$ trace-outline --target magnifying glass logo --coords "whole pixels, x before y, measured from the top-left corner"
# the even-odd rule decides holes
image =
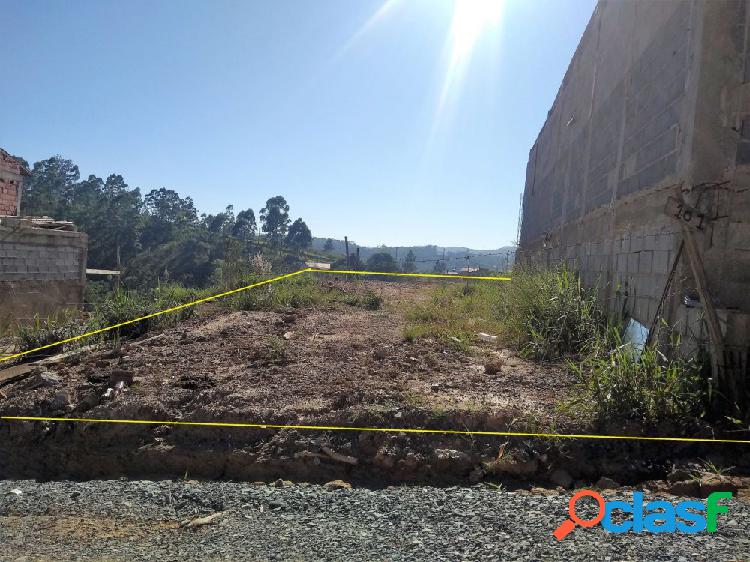
[[[569,519],[567,519],[552,533],[559,542],[564,538],[578,525],[582,527],[592,527],[600,523],[604,516],[605,512],[605,503],[603,497],[598,493],[591,490],[581,490],[572,496],[569,502]],[[578,517],[575,510],[575,505],[579,499],[584,497],[591,497],[595,499],[599,506],[599,510],[597,514],[593,519],[585,520]]]

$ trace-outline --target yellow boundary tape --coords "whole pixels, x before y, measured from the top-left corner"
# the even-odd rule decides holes
[[[630,440],[670,442],[716,443],[750,444],[750,440],[695,438],[662,437],[582,434],[565,434],[522,432],[482,431],[438,429],[365,427],[279,424],[270,424],[235,422],[164,421],[132,419],[114,419],[14,416],[0,416],[0,420],[13,421],[36,421],[113,424],[152,425],[214,427],[229,428],[284,429],[326,431],[350,431],[394,433],[461,435],[485,436],[526,437],[583,439]]]
[[[315,430],[320,431],[360,431],[394,433],[458,435],[584,439],[659,441],[664,442],[722,443],[750,444],[750,440],[635,436],[584,434],[569,434],[518,432],[457,430],[428,429],[306,425],[293,425],[232,422],[164,421],[132,419],[114,419],[14,416],[0,416],[0,420],[9,421],[35,421],[114,424],[187,426],[235,428]],[[1,358],[0,363],[35,352],[78,340],[164,314],[173,312],[274,282],[308,272],[340,274],[393,276],[422,278],[459,279],[510,281],[511,277],[462,276],[458,275],[355,271],[344,270],[321,270],[308,268],[180,305],[76,336],[50,344]]]
[[[432,278],[466,279],[485,280],[510,281],[511,277],[491,277],[432,274],[402,273],[372,272],[340,270],[322,270],[307,268],[292,273],[283,275],[228,291],[186,303],[106,327],[21,352],[5,356],[0,358],[0,363],[17,358],[43,350],[80,340],[95,335],[158,316],[187,308],[216,299],[231,295],[298,275],[309,272],[362,275],[377,275],[411,277]]]

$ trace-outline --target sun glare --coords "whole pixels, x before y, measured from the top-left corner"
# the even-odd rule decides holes
[[[446,61],[443,81],[439,96],[430,144],[434,138],[445,117],[448,103],[451,98],[455,98],[464,78],[465,72],[474,50],[478,42],[484,34],[494,31],[500,21],[505,0],[453,0],[453,12],[446,49]]]
[[[493,28],[499,23],[503,4],[503,0],[454,0],[454,8],[450,33],[451,49],[451,65],[459,63],[469,57],[477,41],[485,31]]]

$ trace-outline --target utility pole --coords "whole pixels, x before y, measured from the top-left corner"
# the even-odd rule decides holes
[[[344,238],[345,243],[346,259],[346,263],[348,269],[350,266],[350,260],[349,247],[348,238],[346,235]]]

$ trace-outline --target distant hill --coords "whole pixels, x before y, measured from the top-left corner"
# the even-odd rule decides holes
[[[401,264],[410,250],[415,254],[417,270],[421,272],[432,272],[437,262],[442,262],[444,257],[447,267],[441,265],[442,269],[455,270],[465,267],[480,267],[493,270],[507,270],[512,266],[515,256],[515,247],[507,246],[495,249],[481,250],[464,247],[442,247],[434,245],[418,246],[400,246],[396,247],[384,246],[373,247],[361,246],[350,240],[349,245],[350,254],[355,254],[359,247],[361,261],[366,261],[373,253],[384,252],[391,254]],[[332,245],[331,252],[341,256],[345,255],[345,244],[343,240],[332,239]],[[312,246],[314,250],[323,251],[327,239],[314,237]]]

